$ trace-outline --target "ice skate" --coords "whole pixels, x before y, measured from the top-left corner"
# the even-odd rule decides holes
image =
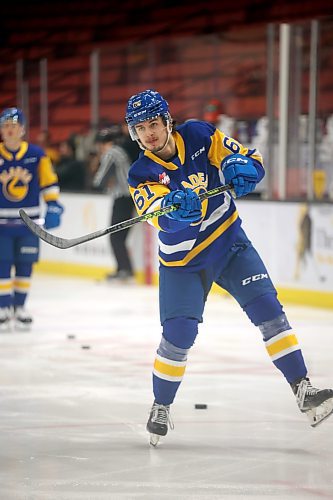
[[[8,307],[2,307],[4,308],[0,308],[0,332],[6,332],[10,331],[11,323],[11,309]]]
[[[154,402],[153,406],[152,406],[148,422],[146,428],[150,435],[150,443],[153,447],[157,445],[161,436],[165,436],[168,431],[168,427],[173,430],[174,426],[170,416],[170,405],[164,405]]]
[[[106,280],[110,282],[112,281],[116,281],[120,283],[128,283],[132,282],[134,278],[134,274],[130,271],[126,270],[120,270],[113,274],[109,274],[106,276]]]
[[[312,427],[316,427],[318,425],[331,415],[333,414],[333,389],[317,389],[312,386],[308,378],[304,378],[290,385],[296,397],[297,403],[302,413],[306,414]]]
[[[15,308],[14,318],[15,328],[18,330],[23,330],[25,331],[30,330],[33,320],[31,316],[22,306],[19,306]]]

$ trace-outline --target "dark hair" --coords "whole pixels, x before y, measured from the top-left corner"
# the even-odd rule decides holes
[[[113,125],[109,127],[102,129],[101,130],[97,132],[95,140],[96,143],[103,143],[112,142],[118,140],[122,137],[123,133],[121,125]]]
[[[176,120],[175,120],[172,118],[171,117],[170,123],[171,127],[171,131],[174,132],[176,129],[176,124],[177,126]],[[163,116],[161,116],[163,124],[166,126],[167,125],[167,121],[165,117]]]

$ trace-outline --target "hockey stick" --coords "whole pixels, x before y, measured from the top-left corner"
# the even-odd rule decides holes
[[[47,243],[57,248],[63,249],[67,249],[95,239],[105,235],[114,233],[132,226],[139,222],[146,221],[152,218],[161,216],[178,209],[178,205],[171,205],[119,223],[102,230],[97,231],[83,236],[71,239],[62,238],[49,233],[31,219],[22,208],[19,211],[20,217],[29,229],[36,235]],[[232,185],[223,185],[198,195],[201,201],[227,191],[232,191]]]

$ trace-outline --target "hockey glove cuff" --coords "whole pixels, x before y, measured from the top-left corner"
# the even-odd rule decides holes
[[[237,198],[246,195],[254,190],[259,179],[259,175],[253,160],[250,158],[240,154],[235,154],[227,157],[222,161],[221,166],[225,181],[226,184],[232,184]]]
[[[56,201],[51,201],[47,202],[47,209],[45,217],[45,221],[44,225],[45,229],[50,229],[58,227],[60,225],[61,217],[61,216],[64,211],[64,210],[63,206]]]

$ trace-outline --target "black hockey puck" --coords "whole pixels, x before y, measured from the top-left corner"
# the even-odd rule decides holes
[[[75,335],[70,334],[66,336],[68,337],[66,338],[71,339],[75,339],[76,338]]]
[[[207,404],[196,404],[194,405],[195,409],[207,409]]]
[[[82,345],[81,348],[84,349],[90,349],[90,346],[88,345]]]

